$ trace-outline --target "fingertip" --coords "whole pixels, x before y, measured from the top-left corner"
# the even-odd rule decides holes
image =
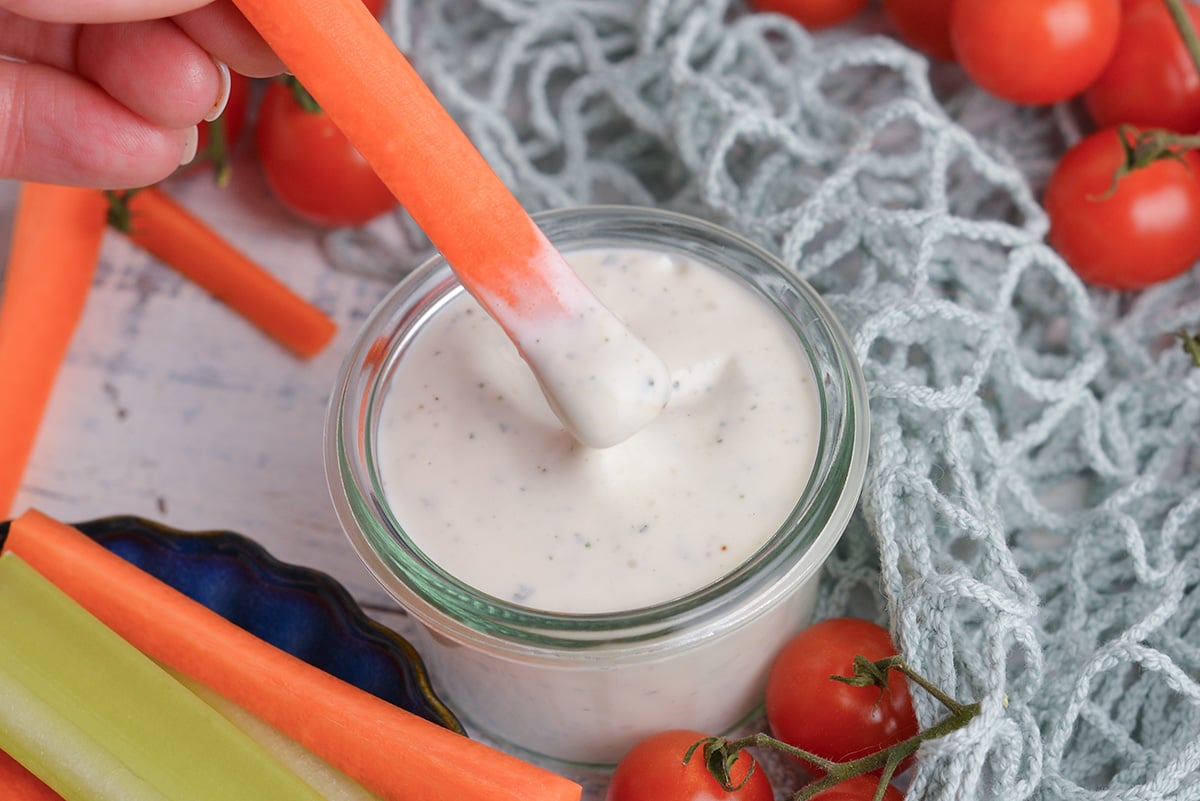
[[[223,112],[228,102],[232,84],[230,69],[224,62],[214,58],[214,62],[217,66],[219,83],[217,96],[212,106],[202,119],[206,122],[211,122],[217,119]]]
[[[195,158],[198,151],[199,135],[198,126],[192,126],[184,130],[184,139],[182,155],[179,160],[179,166],[190,164]]]

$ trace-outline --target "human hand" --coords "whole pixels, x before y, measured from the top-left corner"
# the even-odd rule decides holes
[[[224,105],[228,90],[228,68],[252,77],[266,77],[283,71],[281,62],[228,0],[0,0],[0,177],[102,188],[132,188],[160,181],[195,154],[198,122],[215,116]]]

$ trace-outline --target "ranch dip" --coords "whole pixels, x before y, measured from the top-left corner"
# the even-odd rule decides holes
[[[543,257],[543,270],[556,275],[555,288],[557,307],[555,313],[518,311],[495,298],[482,297],[508,333],[541,387],[547,403],[567,431],[584,445],[601,448],[618,444],[646,426],[662,411],[669,399],[672,384],[668,366],[627,325],[594,295],[556,249],[550,257]]]
[[[696,590],[722,577],[748,559],[787,519],[809,479],[820,431],[819,402],[810,364],[797,333],[775,308],[732,276],[683,255],[638,249],[613,248],[566,252],[564,256],[598,297],[669,366],[670,402],[647,426],[617,445],[601,449],[586,447],[562,427],[530,370],[497,323],[465,292],[459,293],[425,323],[398,360],[380,411],[376,451],[383,494],[396,521],[418,548],[456,578],[492,596],[538,610],[566,613],[614,612],[658,604]]]

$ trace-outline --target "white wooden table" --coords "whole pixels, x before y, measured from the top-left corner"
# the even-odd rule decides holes
[[[330,313],[339,325],[339,334],[327,349],[310,361],[298,360],[195,286],[113,231],[106,235],[92,293],[56,385],[12,513],[32,507],[70,523],[115,514],[139,515],[182,529],[230,529],[253,537],[279,558],[333,574],[370,612],[385,619],[395,606],[362,565],[339,526],[330,503],[323,470],[323,420],[336,372],[360,321],[386,291],[388,284],[331,270],[321,247],[319,232],[294,221],[272,201],[252,163],[238,163],[231,187],[219,191],[204,175],[176,179],[168,186],[189,208],[286,283]],[[17,186],[0,181],[0,235],[6,255]]]
[[[252,537],[280,560],[322,570],[337,579],[370,615],[406,636],[412,624],[362,564],[339,525],[328,493],[323,464],[323,423],[337,371],[361,322],[392,285],[390,281],[334,270],[321,243],[322,233],[293,219],[272,200],[253,163],[241,160],[230,188],[218,190],[203,175],[174,179],[167,186],[177,198],[239,248],[331,315],[340,327],[336,338],[319,356],[307,361],[295,358],[201,290],[115,232],[106,235],[92,292],[51,398],[12,514],[34,507],[67,523],[130,513],[184,530],[231,530]],[[16,183],[0,180],[0,254],[6,254],[16,197]],[[601,801],[606,783],[603,773],[573,773],[585,786],[583,801]],[[418,257],[400,253],[397,266],[415,266]],[[773,760],[768,770],[781,778],[790,772]]]

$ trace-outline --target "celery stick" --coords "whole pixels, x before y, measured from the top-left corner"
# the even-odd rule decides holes
[[[183,801],[322,801],[320,795],[209,706],[11,552],[0,556],[0,667],[87,736],[99,742],[135,774],[143,778],[166,797]]]
[[[86,735],[5,671],[0,670],[0,749],[10,755],[68,801],[164,801],[165,797],[145,781],[134,774],[99,743]]]
[[[166,671],[224,716],[305,781],[329,801],[380,801],[379,797],[322,758],[269,724],[201,683],[167,667]]]

